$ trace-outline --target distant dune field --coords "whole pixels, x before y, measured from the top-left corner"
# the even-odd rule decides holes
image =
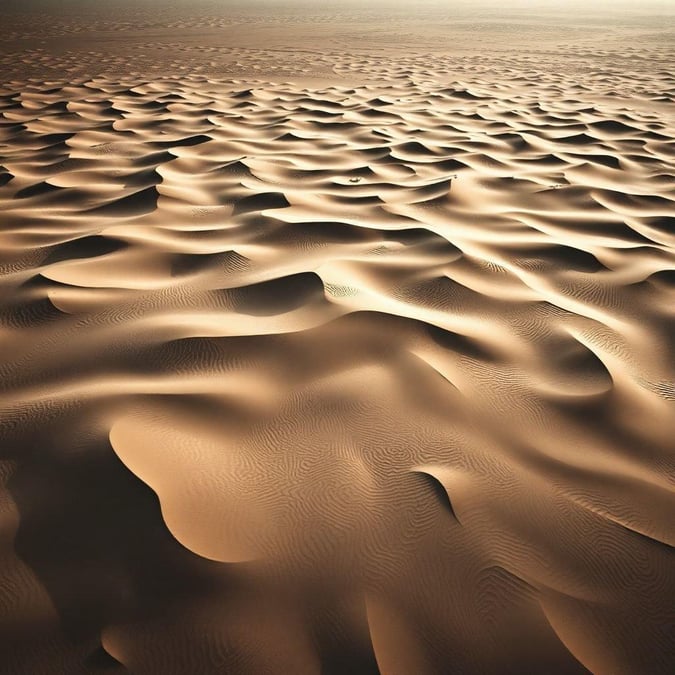
[[[665,6],[514,4],[508,8],[445,2],[409,10],[401,3],[289,5],[12,3],[0,32],[0,665],[0,674],[279,675],[661,675],[675,670],[675,380],[675,17]]]

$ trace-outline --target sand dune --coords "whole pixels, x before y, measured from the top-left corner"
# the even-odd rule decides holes
[[[0,671],[8,673],[380,673],[384,675],[546,673],[650,674],[669,673],[673,665],[672,600],[675,592],[674,513],[675,124],[669,37],[652,24],[616,25],[601,40],[568,18],[551,37],[545,23],[476,24],[474,14],[459,15],[454,49],[424,50],[424,30],[447,39],[449,19],[373,14],[230,14],[137,8],[134,15],[30,22],[18,11],[3,39],[0,61],[7,74],[0,90],[0,457],[1,495]],[[488,49],[470,50],[482,34],[495,40]],[[387,52],[378,47],[394,34],[402,40]],[[529,49],[527,35],[536,28],[541,46]],[[371,43],[358,42],[370,25]]]

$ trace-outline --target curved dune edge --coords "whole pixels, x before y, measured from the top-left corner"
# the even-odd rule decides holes
[[[109,436],[111,444],[117,455],[127,468],[156,492],[160,500],[164,520],[172,535],[184,546],[201,557],[222,562],[243,562],[257,557],[246,533],[251,529],[250,522],[256,518],[250,511],[251,504],[233,516],[229,511],[234,505],[221,494],[222,503],[218,504],[216,514],[204,510],[198,497],[190,493],[189,485],[197,479],[204,490],[203,477],[204,470],[193,459],[195,437],[167,435],[165,428],[158,428],[141,419],[120,420],[112,426]],[[190,476],[190,471],[197,471],[201,477]]]

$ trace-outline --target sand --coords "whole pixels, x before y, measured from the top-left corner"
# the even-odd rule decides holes
[[[0,668],[6,674],[367,674],[397,675],[548,674],[654,675],[673,672],[675,580],[674,360],[675,276],[675,41],[667,9],[561,9],[520,3],[498,14],[488,7],[321,6],[121,5],[101,7],[10,4],[0,44]]]

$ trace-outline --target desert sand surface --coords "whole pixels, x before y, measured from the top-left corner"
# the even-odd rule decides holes
[[[277,675],[658,675],[675,669],[675,344],[675,7],[668,3],[397,3],[123,3],[5,2],[0,32],[0,674]]]

